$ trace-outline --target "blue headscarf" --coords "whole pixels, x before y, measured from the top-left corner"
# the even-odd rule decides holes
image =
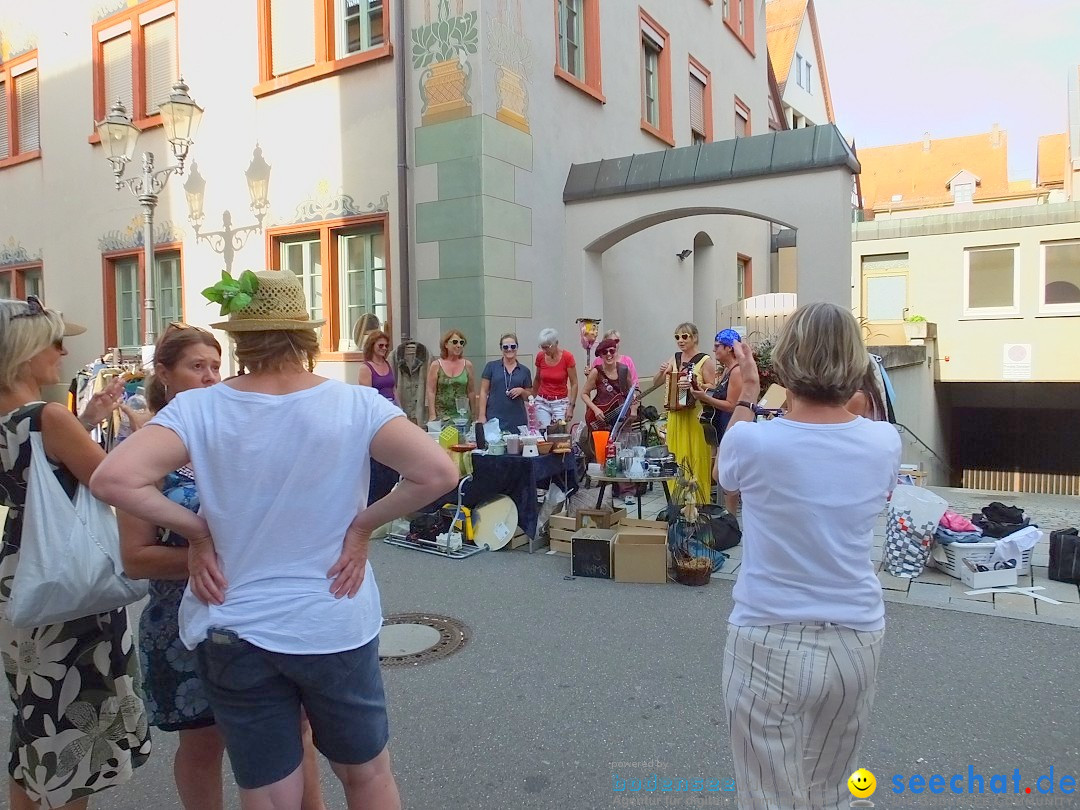
[[[732,348],[735,342],[741,342],[741,335],[735,330],[730,328],[726,328],[717,333],[713,341]]]

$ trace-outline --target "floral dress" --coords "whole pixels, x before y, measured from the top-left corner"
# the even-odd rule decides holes
[[[42,807],[55,808],[127,781],[149,755],[151,748],[146,712],[139,696],[141,684],[126,607],[110,612],[34,628],[15,629],[5,618],[0,618],[0,652],[15,713],[12,720],[9,774]],[[31,451],[30,432],[40,432],[43,402],[29,404],[0,417],[0,505],[8,507],[0,556],[0,610],[5,610],[18,564]],[[74,495],[78,483],[68,470],[54,465],[57,477],[69,495]]]
[[[148,603],[140,619],[139,634],[139,648],[146,688],[146,702],[151,724],[165,731],[176,731],[200,728],[214,723],[214,718],[204,693],[202,682],[195,673],[195,653],[185,647],[179,637],[178,610],[187,584],[187,580],[151,580]],[[167,475],[161,488],[167,498],[197,513],[200,504],[193,476],[188,467]],[[158,529],[158,543],[172,547],[187,547],[187,540],[171,532]]]

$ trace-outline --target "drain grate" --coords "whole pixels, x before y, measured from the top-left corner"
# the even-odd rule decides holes
[[[421,664],[447,657],[461,649],[470,638],[470,630],[464,623],[451,617],[420,613],[408,613],[389,616],[384,619],[380,640],[380,663],[384,666],[408,666]]]

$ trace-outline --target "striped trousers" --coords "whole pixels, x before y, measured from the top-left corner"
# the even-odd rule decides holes
[[[848,807],[851,797],[845,782],[859,766],[856,755],[868,728],[884,631],[861,632],[830,623],[791,623],[756,627],[730,627],[724,651],[723,684],[740,810],[831,810]]]

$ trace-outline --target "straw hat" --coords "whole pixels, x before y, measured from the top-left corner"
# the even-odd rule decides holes
[[[238,311],[230,313],[228,320],[211,324],[212,328],[230,332],[244,332],[312,329],[325,324],[325,319],[311,320],[302,285],[298,277],[288,270],[278,271],[262,271],[255,273],[259,283],[250,303]]]

